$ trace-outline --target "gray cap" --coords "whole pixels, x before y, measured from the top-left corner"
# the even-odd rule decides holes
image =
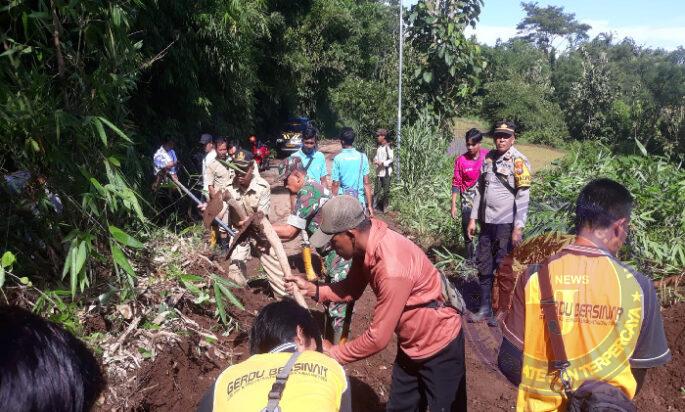
[[[335,234],[356,228],[366,217],[362,206],[356,197],[346,195],[340,195],[329,200],[324,204],[319,212],[321,215],[321,223],[319,229],[314,233],[310,239],[311,246],[318,248],[325,246]]]

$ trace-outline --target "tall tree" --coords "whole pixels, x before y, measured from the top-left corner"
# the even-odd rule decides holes
[[[479,75],[485,67],[485,61],[481,55],[480,46],[466,38],[464,31],[467,26],[475,26],[483,0],[467,0],[463,1],[451,0],[434,1],[420,0],[412,9],[409,16],[409,26],[408,37],[411,50],[408,54],[412,80],[408,92],[414,100],[414,109],[426,110],[447,122],[457,115],[474,93],[479,82]]]
[[[550,56],[554,56],[557,46],[556,41],[563,39],[567,41],[570,47],[575,47],[581,42],[588,40],[588,31],[592,26],[577,21],[574,13],[565,13],[563,7],[559,6],[554,6],[540,7],[537,2],[520,3],[527,16],[516,26],[519,34],[525,39],[535,44],[543,50]]]

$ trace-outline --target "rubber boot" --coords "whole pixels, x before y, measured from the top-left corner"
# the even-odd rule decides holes
[[[494,327],[497,326],[497,321],[493,314],[491,294],[492,290],[492,276],[488,277],[479,277],[481,292],[481,304],[478,312],[472,315],[469,320],[472,322],[478,322],[486,319],[488,326]]]

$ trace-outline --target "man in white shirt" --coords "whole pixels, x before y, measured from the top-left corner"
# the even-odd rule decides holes
[[[207,198],[209,182],[205,178],[207,166],[215,160],[217,155],[215,150],[212,136],[209,134],[202,134],[200,139],[200,143],[203,147],[206,154],[202,161],[202,170],[201,170],[203,178],[203,192]]]
[[[374,159],[374,163],[376,167],[376,176],[377,176],[375,188],[374,205],[375,209],[385,213],[389,201],[390,179],[393,170],[392,166],[394,159],[394,153],[387,139],[387,129],[378,129],[376,134],[378,145]]]
[[[176,169],[177,161],[176,155],[173,149],[174,143],[170,137],[166,137],[162,146],[157,150],[153,156],[153,164],[155,176],[155,181],[153,184],[153,189],[155,190],[167,175],[174,181],[178,182]]]

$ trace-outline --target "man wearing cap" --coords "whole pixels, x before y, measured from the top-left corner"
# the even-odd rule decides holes
[[[425,410],[427,406],[431,411],[466,410],[466,391],[464,341],[460,317],[456,310],[444,303],[440,274],[422,250],[407,238],[392,230],[382,221],[366,217],[363,208],[356,198],[344,195],[329,200],[321,209],[321,226],[311,239],[312,246],[319,247],[329,243],[340,256],[352,260],[352,266],[346,279],[336,284],[320,285],[296,276],[286,278],[288,290],[293,291],[295,287],[318,302],[350,302],[358,299],[369,283],[377,299],[372,322],[369,328],[358,337],[342,345],[324,344],[324,351],[339,362],[345,364],[366,358],[384,349],[390,341],[394,330],[397,334],[399,347],[393,370],[387,411]]]
[[[366,210],[368,208],[369,215],[373,217],[373,208],[371,194],[371,189],[368,175],[369,173],[369,164],[367,156],[363,153],[356,150],[353,146],[356,135],[353,129],[349,127],[345,127],[341,129],[340,136],[342,147],[342,151],[333,159],[332,174],[332,195],[345,194],[356,197]]]
[[[227,190],[231,197],[237,201],[239,207],[243,208],[242,212],[248,217],[257,212],[262,212],[266,218],[270,210],[270,196],[271,192],[269,183],[254,172],[257,167],[252,154],[244,149],[238,149],[233,156],[233,163],[239,170],[234,180]],[[284,274],[274,249],[269,247],[268,249],[254,239],[248,237],[236,246],[230,257],[229,276],[236,279],[243,285],[247,284],[246,274],[247,270],[246,263],[252,254],[258,256],[261,265],[264,269],[269,283],[274,294],[278,299],[285,296]],[[228,213],[228,206],[221,213],[229,214],[232,225],[236,228],[240,228],[244,224],[236,213]]]
[[[377,178],[376,183],[374,197],[375,208],[385,213],[389,199],[390,179],[392,172],[392,166],[394,159],[394,153],[387,139],[387,130],[382,128],[376,131],[377,141],[378,145],[374,159],[374,163],[376,167],[376,174]]]
[[[481,224],[476,256],[481,292],[481,305],[479,311],[471,319],[477,321],[485,319],[489,326],[498,326],[492,311],[491,295],[494,273],[503,258],[511,252],[522,240],[522,233],[527,217],[532,176],[530,163],[523,154],[513,147],[515,140],[515,124],[510,121],[501,121],[496,123],[493,133],[495,148],[487,154],[482,166],[480,177],[476,183],[477,187],[467,231],[468,236],[473,238],[476,228],[476,219]]]
[[[309,237],[318,229],[321,222],[321,216],[319,212],[321,208],[331,197],[330,191],[320,183],[308,175],[300,158],[292,156],[285,160],[281,170],[280,179],[284,181],[284,185],[296,199],[292,213],[287,220],[287,225],[272,225],[280,238],[286,241],[294,239],[298,234],[302,234],[304,247],[309,247]],[[328,308],[324,337],[337,344],[343,336],[345,329],[345,316],[352,311],[352,304],[342,303],[329,303]],[[341,258],[332,248],[328,247],[320,253],[323,258],[327,281],[331,283],[336,283],[346,278],[351,264],[350,260]]]
[[[199,142],[203,147],[205,155],[202,160],[201,168],[201,172],[203,177],[203,190],[206,195],[208,192],[208,188],[209,182],[205,179],[207,168],[207,166],[215,160],[217,156],[212,136],[209,134],[202,134]]]

